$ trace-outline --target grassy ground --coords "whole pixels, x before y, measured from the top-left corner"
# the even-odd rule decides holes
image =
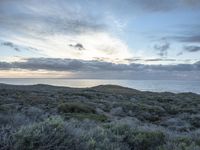
[[[143,92],[132,89],[111,85],[99,86],[91,88],[80,89],[60,87],[55,87],[46,85],[20,86],[5,85],[1,84],[0,87],[0,149],[5,150],[39,150],[65,150],[121,150],[200,150],[200,95],[189,93],[182,93],[178,94],[168,93],[163,93]]]

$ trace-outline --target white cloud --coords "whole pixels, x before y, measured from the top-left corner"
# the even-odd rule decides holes
[[[79,59],[88,60],[92,60],[96,58],[104,58],[104,60],[110,61],[114,62],[116,59],[121,60],[123,60],[132,56],[128,47],[123,41],[105,32],[87,32],[89,33],[85,33],[76,35],[64,35],[58,34],[56,35],[43,37],[43,39],[39,39],[23,37],[16,37],[11,41],[14,42],[20,45],[26,46],[30,46],[34,48],[39,49],[41,54],[46,56],[49,57],[64,58]],[[68,45],[73,44],[78,44],[76,43],[80,43],[84,46],[84,50],[80,51]]]

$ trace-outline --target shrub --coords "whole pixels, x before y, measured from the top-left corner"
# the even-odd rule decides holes
[[[162,132],[158,131],[141,131],[137,129],[131,129],[129,126],[125,125],[119,125],[121,126],[111,127],[111,129],[113,133],[123,137],[123,142],[127,143],[132,150],[155,150],[162,146],[165,142],[165,136]]]
[[[31,123],[32,122],[34,121],[32,120],[31,120],[26,116],[22,113],[9,113],[7,114],[0,114],[0,126],[5,126],[7,125],[12,126],[16,128],[22,125]]]
[[[14,129],[10,126],[4,126],[0,128],[0,149],[3,150],[7,150],[12,149],[13,143],[13,139],[12,134],[14,131]]]
[[[2,104],[4,105],[0,105],[0,113],[7,113],[12,112],[15,108],[16,104]]]
[[[115,125],[117,126],[113,125],[109,125],[111,126],[106,126],[108,127],[108,129],[109,127],[112,132],[113,133],[117,135],[126,135],[130,133],[131,131],[130,127],[127,125]]]
[[[94,113],[96,112],[95,109],[94,109],[91,107],[87,105],[80,103],[74,102],[71,102],[67,103],[63,103],[58,106],[58,110],[59,112],[68,113]]]
[[[179,137],[174,141],[180,145],[181,143],[181,145],[185,145],[186,146],[187,145],[188,146],[192,144],[192,139],[187,137]]]
[[[163,146],[161,150],[171,150],[169,149],[174,150],[199,150],[200,148],[200,146],[197,145],[193,142],[189,145],[183,142],[184,143],[178,143],[170,141],[170,142]]]
[[[117,136],[112,134],[109,130],[104,129],[100,127],[96,127],[88,132],[87,133],[85,137],[85,140],[87,144],[88,150],[131,150],[125,142],[124,144],[120,137]]]
[[[10,149],[31,150],[44,150],[48,149],[57,150],[62,150],[66,149],[71,150],[123,150],[128,150],[128,147],[119,141],[117,137],[107,130],[95,124],[91,125],[91,122],[79,122],[71,120],[65,123],[60,117],[54,117],[50,118],[43,122],[32,124],[34,125],[25,126],[18,130],[14,135],[14,146]]]
[[[25,126],[19,129],[14,135],[14,140],[15,142],[14,149],[27,150],[46,149],[75,149],[73,150],[80,149],[77,147],[81,145],[79,144],[81,143],[77,144],[78,140],[73,134],[73,132],[72,128],[65,126],[64,121],[59,117],[53,117],[55,118],[50,118],[43,122],[32,124],[34,125]]]
[[[122,107],[123,111],[127,117],[127,115],[134,117],[137,117],[139,120],[144,121],[153,122],[160,121],[162,117],[166,115],[166,113],[163,107],[154,105],[144,104],[140,101],[133,103],[128,103],[126,102],[122,103],[118,103],[117,102],[118,108],[120,104],[121,106],[119,107]]]
[[[96,121],[100,122],[104,122],[108,120],[107,116],[100,114],[96,114],[82,113],[68,113],[64,115],[66,116],[65,117],[69,119],[71,118],[75,118],[79,120],[82,120],[87,119]]]
[[[138,150],[156,150],[158,147],[163,145],[165,141],[165,137],[163,133],[158,131],[148,132],[150,131],[133,131],[131,135],[128,135],[125,139],[127,143],[128,143],[131,148]]]
[[[200,128],[200,115],[191,115],[191,118],[190,116],[189,121],[192,125],[193,126],[196,128]]]

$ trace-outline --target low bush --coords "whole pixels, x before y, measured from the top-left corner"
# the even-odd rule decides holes
[[[17,132],[13,134],[14,142],[10,149],[23,150],[50,150],[48,149],[57,150],[66,150],[64,149],[73,150],[128,150],[128,147],[119,141],[117,137],[113,135],[107,130],[101,127],[90,122],[79,122],[73,121],[65,122],[62,118],[58,117],[54,117],[42,122],[20,128]],[[87,126],[87,128],[84,127]]]
[[[77,89],[66,88],[48,87],[40,85],[41,86],[27,88],[22,86],[18,91],[18,87],[13,86],[15,90],[9,89],[6,90],[0,89],[0,150],[62,150],[66,149],[71,150],[157,150],[200,150],[200,108],[200,95],[190,94],[156,93],[150,92],[139,92],[134,90],[124,89],[122,92],[120,87],[109,86],[109,91],[104,86],[99,88]]]
[[[15,128],[14,130],[11,126],[4,126],[0,128],[0,150],[9,150],[13,148],[13,138],[12,133],[14,133]]]
[[[136,129],[131,129],[129,126],[125,125],[115,126],[111,128],[111,129],[113,133],[123,137],[123,142],[127,143],[129,145],[130,149],[135,150],[155,150],[161,148],[161,145],[162,147],[164,143],[165,145],[165,137],[164,133],[163,133],[159,131],[144,131]]]
[[[97,114],[83,113],[67,113],[66,115],[65,113],[65,118],[70,119],[71,118],[75,118],[79,120],[83,120],[87,119],[92,120],[99,122],[104,122],[108,120],[107,116],[101,114]]]
[[[138,150],[155,150],[162,146],[165,142],[165,136],[162,132],[156,131],[152,132],[146,131],[133,131],[131,135],[128,135],[125,139],[125,140],[129,145],[132,148]]]
[[[196,145],[193,141],[192,143],[188,145],[187,143],[181,142],[176,143],[178,142],[169,142],[160,149],[162,150],[199,150],[200,148],[200,146]]]
[[[65,126],[64,121],[59,117],[50,118],[43,122],[37,123],[30,125],[22,127],[14,134],[14,149],[25,150],[49,149],[72,149],[76,150],[81,148],[80,145],[78,138],[73,135],[73,131],[72,128]]]
[[[63,103],[58,106],[58,111],[64,113],[94,113],[96,112],[95,109],[85,104],[76,102],[70,102],[66,103]]]

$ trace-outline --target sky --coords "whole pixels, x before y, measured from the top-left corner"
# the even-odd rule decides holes
[[[200,0],[100,0],[16,0],[0,0],[0,78],[76,78],[99,79],[148,79],[193,80],[200,80]]]

